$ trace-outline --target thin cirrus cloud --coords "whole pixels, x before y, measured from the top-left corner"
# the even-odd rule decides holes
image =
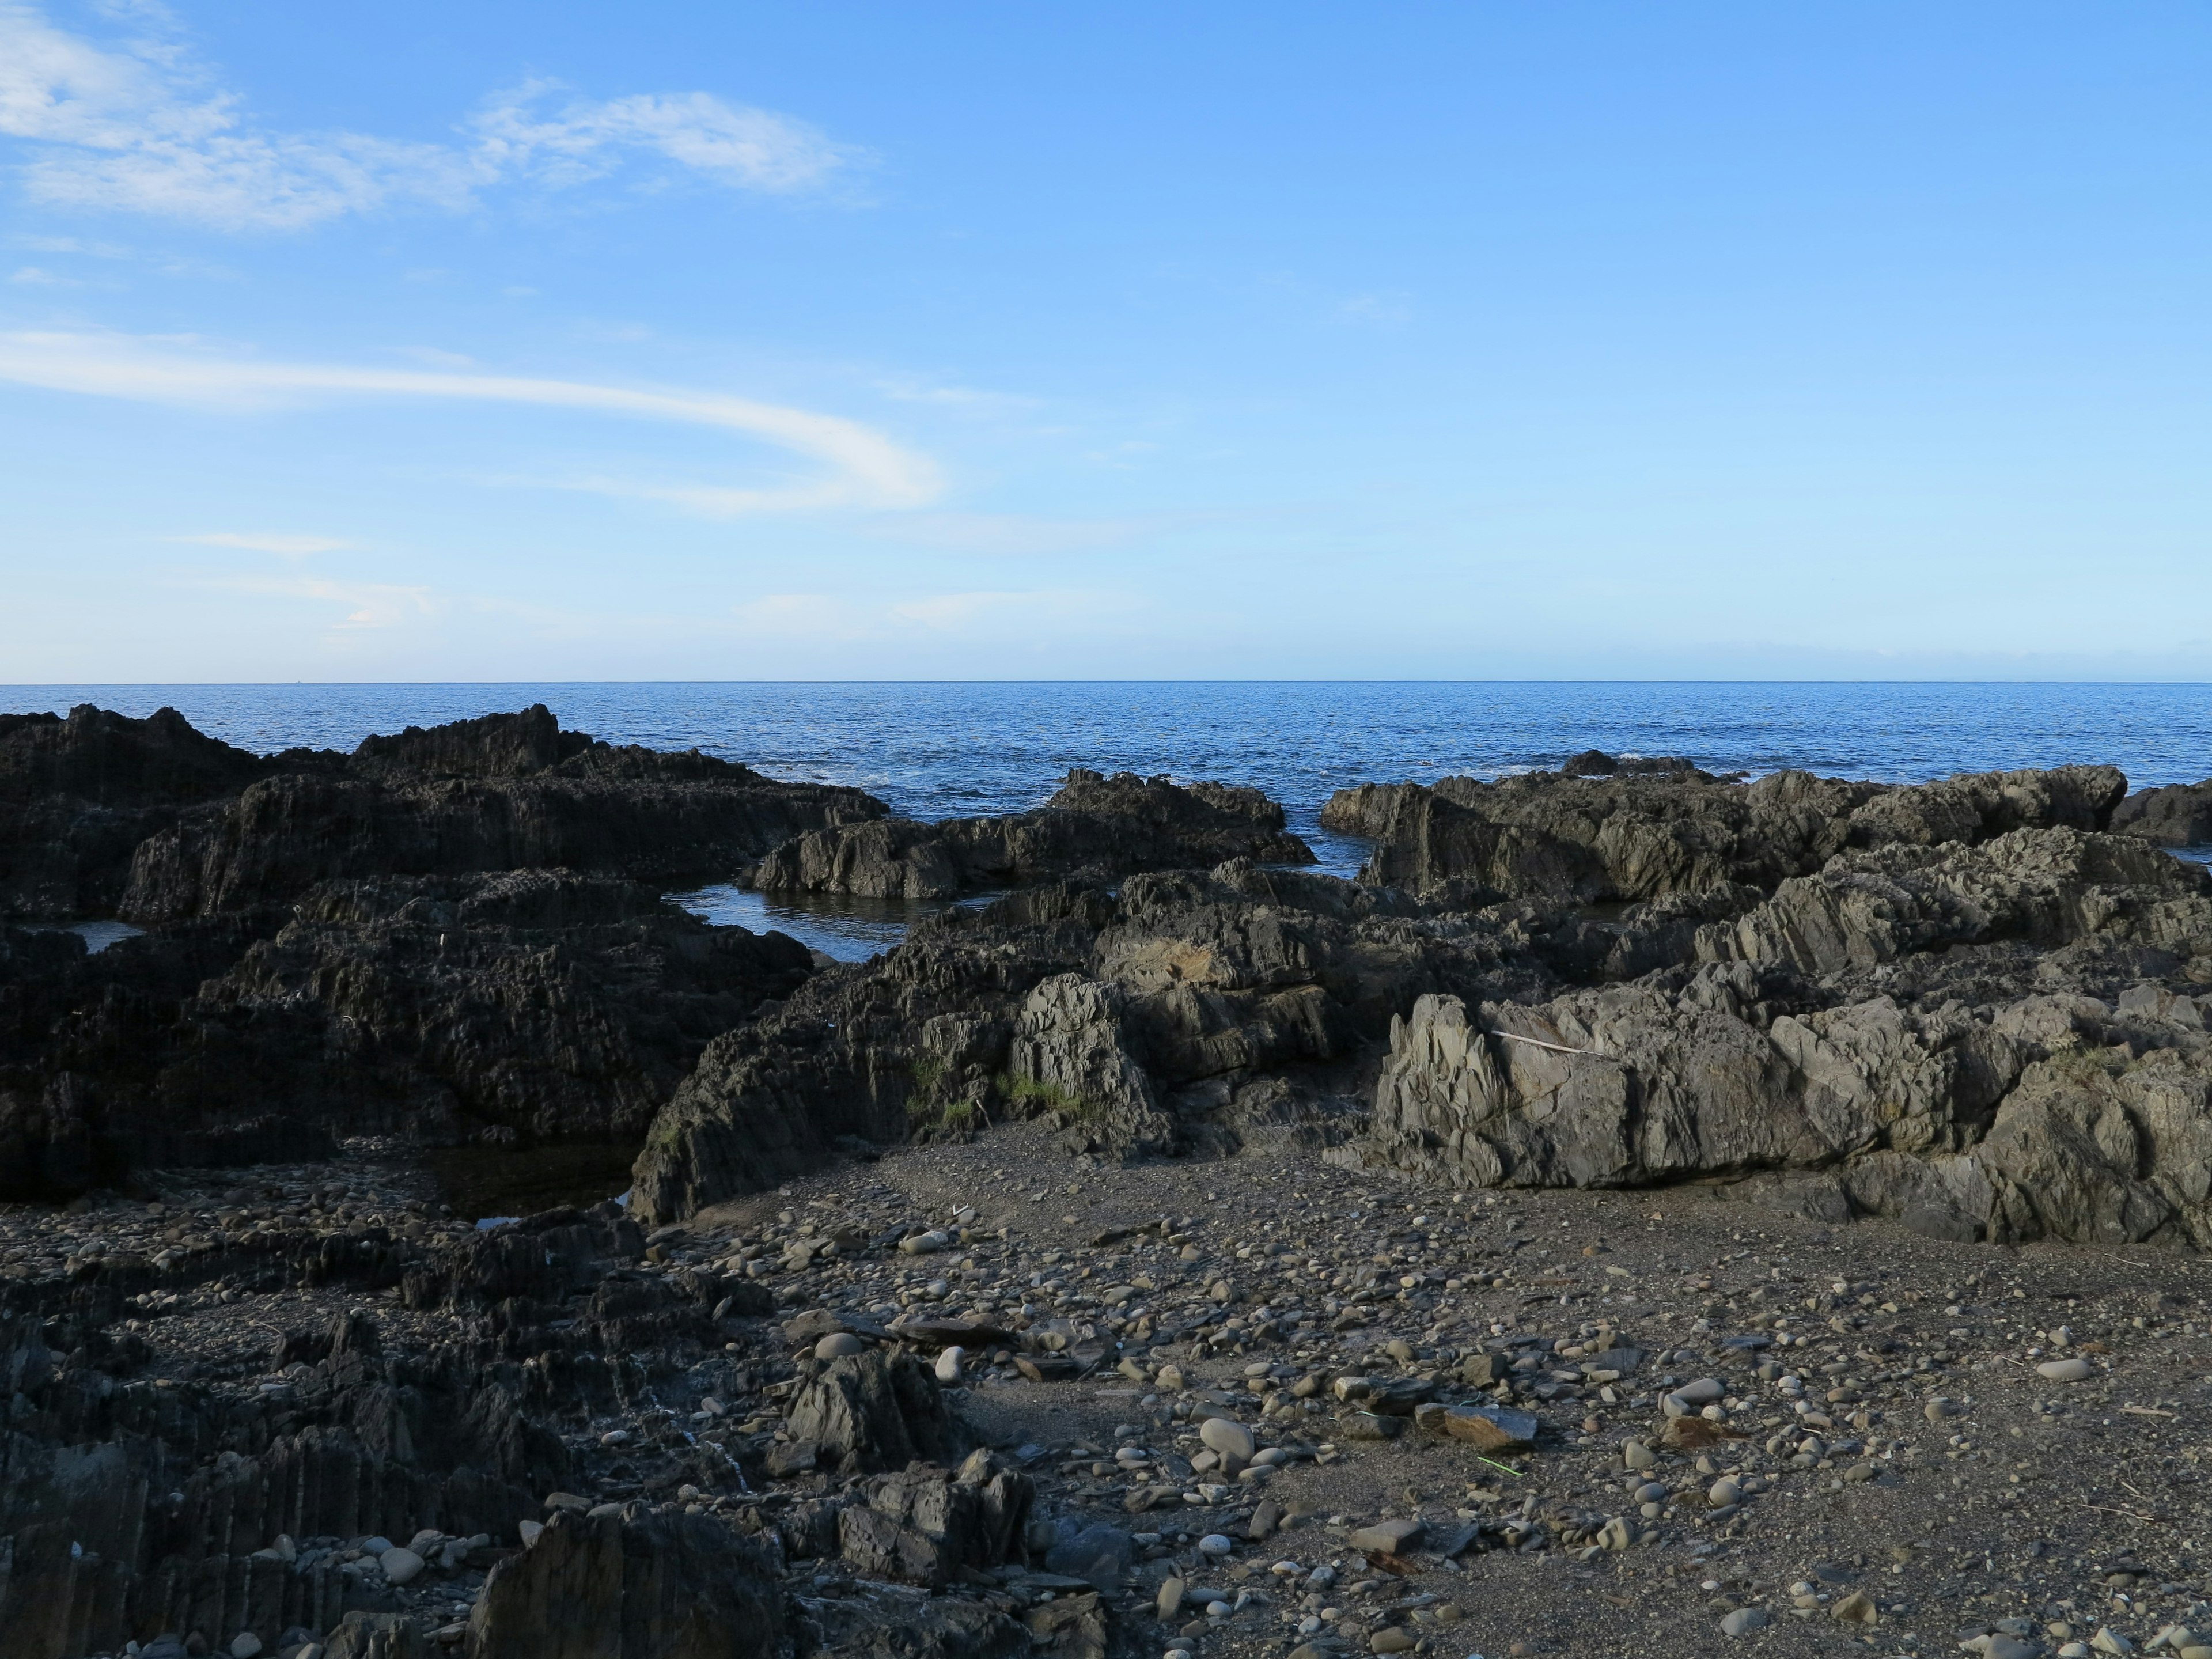
[[[481,374],[265,362],[192,353],[175,342],[110,335],[0,333],[0,380],[52,390],[145,402],[255,411],[325,397],[367,397],[520,404],[719,428],[765,442],[812,463],[816,474],[772,488],[741,489],[710,484],[643,484],[605,477],[560,482],[553,486],[667,501],[709,515],[830,508],[907,509],[927,505],[943,488],[934,464],[856,421],[710,392],[647,390],[582,382]]]
[[[267,553],[286,557],[303,557],[325,552],[349,550],[356,544],[342,539],[301,535],[234,532],[209,532],[171,538],[175,542]]]
[[[785,195],[816,189],[864,156],[796,118],[692,92],[556,103],[558,83],[538,80],[489,99],[448,143],[401,141],[350,132],[292,133],[264,130],[252,121],[238,93],[217,88],[175,41],[138,39],[101,44],[58,27],[22,0],[0,0],[0,134],[26,145],[21,178],[32,199],[54,205],[151,214],[230,230],[289,230],[405,202],[462,210],[483,189],[517,179],[558,188],[607,176],[632,159],[656,159],[729,186]]]

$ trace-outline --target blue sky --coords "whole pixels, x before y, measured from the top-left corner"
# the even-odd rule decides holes
[[[0,680],[1410,677],[2212,677],[2212,12],[2194,5],[876,5],[29,4],[0,3]]]

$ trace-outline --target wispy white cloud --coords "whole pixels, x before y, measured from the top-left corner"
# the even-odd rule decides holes
[[[240,576],[216,579],[199,585],[252,596],[295,599],[339,605],[344,613],[334,626],[339,632],[390,629],[439,614],[445,607],[442,599],[428,586],[352,582],[337,579]]]
[[[768,489],[737,489],[709,484],[644,483],[592,477],[557,486],[663,501],[712,514],[830,507],[913,508],[933,501],[943,487],[934,464],[865,425],[844,418],[710,392],[638,389],[582,382],[482,374],[266,362],[191,350],[191,342],[71,333],[0,333],[0,380],[130,400],[251,411],[289,405],[324,397],[359,396],[534,405],[719,428],[758,440],[816,464],[819,475]]]
[[[411,143],[350,132],[287,133],[254,125],[238,94],[216,87],[156,15],[140,6],[129,19],[157,32],[100,43],[56,27],[26,0],[0,0],[0,136],[24,141],[30,149],[21,172],[29,196],[47,204],[158,215],[231,229],[289,230],[403,202],[461,209],[488,186],[521,179],[555,188],[605,177],[634,158],[653,159],[726,185],[783,195],[817,188],[862,155],[791,117],[728,103],[704,92],[647,94],[544,107],[560,88],[543,81],[490,98],[450,143]]]
[[[787,193],[815,188],[860,157],[858,150],[834,143],[807,124],[775,112],[728,104],[706,93],[639,94],[599,102],[573,99],[551,113],[539,114],[538,106],[562,89],[558,82],[538,80],[489,100],[470,124],[478,162],[491,172],[522,174],[558,185],[598,179],[614,170],[624,155],[646,150],[725,183],[758,191]]]
[[[301,557],[320,553],[351,549],[356,544],[344,540],[321,537],[264,533],[210,532],[170,538],[176,542],[262,552],[289,557]]]

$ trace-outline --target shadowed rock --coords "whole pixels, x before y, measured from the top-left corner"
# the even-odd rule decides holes
[[[469,1619],[469,1659],[757,1659],[787,1650],[781,1592],[769,1562],[725,1524],[705,1516],[675,1513],[587,1516],[565,1512],[555,1514],[532,1547],[495,1568]]]
[[[917,1458],[939,1463],[956,1462],[968,1451],[967,1431],[945,1404],[939,1384],[927,1366],[909,1354],[891,1355],[878,1350],[830,1359],[795,1395],[787,1425],[791,1440],[816,1446],[817,1466],[850,1475],[902,1468]]]
[[[172,825],[186,809],[235,793],[273,769],[275,763],[196,732],[176,710],[165,708],[142,720],[82,704],[64,719],[51,714],[0,714],[0,915],[45,918],[112,915],[120,902],[135,849],[145,838]]]
[[[1038,811],[1004,817],[951,819],[931,824],[898,818],[810,833],[777,848],[751,872],[751,884],[765,890],[805,890],[907,899],[951,897],[964,892],[1080,877],[1097,879],[1161,867],[1206,867],[1237,857],[1262,862],[1311,863],[1314,856],[1303,841],[1285,830],[1283,809],[1256,790],[1202,781],[1187,786],[1121,773],[1111,777],[1080,769],[1071,771],[1062,787]]]

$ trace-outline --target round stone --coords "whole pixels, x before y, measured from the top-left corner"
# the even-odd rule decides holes
[[[2042,1362],[2036,1366],[2037,1373],[2046,1380],[2059,1382],[2071,1382],[2088,1381],[2097,1374],[2094,1364],[2086,1358],[2075,1357]]]
[[[255,1659],[263,1650],[262,1640],[251,1631],[240,1632],[229,1644],[228,1650],[234,1659]]]
[[[1632,1439],[1624,1443],[1623,1457],[1626,1468],[1637,1471],[1646,1470],[1655,1468],[1658,1461],[1657,1455],[1640,1441]]]
[[[1200,1540],[1197,1547],[1201,1553],[1216,1557],[1223,1557],[1233,1553],[1234,1543],[1228,1536],[1218,1533],[1206,1534]]]
[[[403,1547],[393,1547],[379,1558],[387,1582],[395,1586],[408,1584],[423,1571],[425,1565],[423,1559],[412,1551]]]
[[[965,1349],[959,1346],[950,1346],[940,1352],[934,1364],[934,1374],[940,1383],[949,1385],[957,1384],[962,1379]]]
[[[1709,1507],[1718,1508],[1728,1507],[1741,1503],[1743,1497],[1743,1489],[1738,1481],[1731,1477],[1723,1477],[1713,1484],[1706,1495]]]
[[[821,1337],[813,1348],[814,1358],[823,1360],[855,1355],[863,1352],[865,1346],[860,1338],[849,1333],[837,1332]]]
[[[1200,1437],[1207,1447],[1218,1454],[1234,1456],[1249,1463],[1255,1451],[1255,1441],[1251,1431],[1241,1423],[1231,1419],[1216,1417],[1208,1419],[1200,1425]]]
[[[1742,1607],[1732,1611],[1721,1620],[1721,1629],[1724,1635],[1732,1638],[1740,1637],[1764,1628],[1771,1622],[1771,1615],[1764,1609],[1756,1607]]]

